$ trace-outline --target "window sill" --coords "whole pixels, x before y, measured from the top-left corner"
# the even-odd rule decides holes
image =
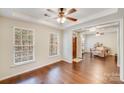
[[[49,56],[49,58],[58,57],[60,55],[52,55],[54,56]]]
[[[14,63],[12,66],[11,64],[11,68],[24,65],[28,64],[33,63],[36,61],[34,60],[30,61],[28,61],[20,63]]]

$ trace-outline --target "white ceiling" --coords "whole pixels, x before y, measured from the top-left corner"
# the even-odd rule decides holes
[[[89,18],[91,18],[91,19],[96,16],[102,17],[104,15],[100,15],[104,13],[105,15],[105,13],[108,14],[112,13],[114,12],[110,12],[114,10],[110,8],[76,8],[77,10],[78,11],[74,13],[67,16],[71,16],[74,17],[78,19],[78,22],[72,22],[67,20],[63,25],[57,23],[56,19],[54,18],[58,15],[56,14],[54,14],[47,11],[46,10],[45,8],[1,8],[0,11],[0,15],[3,16],[14,18],[23,20],[28,21],[30,21],[44,24],[55,27],[60,28],[65,28],[73,26],[78,24]],[[44,13],[46,13],[50,15],[50,17],[46,17],[45,18]],[[51,9],[57,12],[58,10],[57,8],[53,8]],[[68,12],[68,9],[67,10]]]
[[[74,31],[76,32],[80,32],[84,34],[96,34],[96,32],[110,33],[117,32],[117,31],[119,28],[119,22],[111,22],[113,23],[108,23],[100,25],[90,27],[84,28],[82,29],[81,27],[80,30]]]

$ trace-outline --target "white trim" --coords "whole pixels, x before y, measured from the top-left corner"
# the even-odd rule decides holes
[[[107,9],[103,11],[99,12],[101,13],[96,13],[87,17],[84,17],[79,20],[83,20],[77,24],[71,25],[73,24],[69,25],[66,25],[68,26],[64,27],[58,24],[57,22],[53,24],[52,22],[48,22],[44,20],[40,19],[42,20],[37,20],[31,17],[21,13],[17,12],[12,13],[8,14],[7,15],[5,10],[2,11],[4,11],[2,16],[10,18],[17,19],[18,20],[19,19],[25,21],[36,23],[41,24],[47,25],[47,26],[55,28],[61,30],[61,29],[65,29],[69,28],[73,26],[75,26],[82,23],[93,20],[94,19],[100,18],[111,14],[117,13],[118,9],[116,8],[110,8],[112,9]]]
[[[68,63],[72,63],[72,60],[70,60],[63,58],[62,60]]]
[[[14,67],[14,64],[16,66],[17,65],[21,65],[29,63],[35,62],[35,32],[34,34],[35,30],[33,29],[27,28],[15,26],[14,25],[12,31],[13,29],[12,33],[13,31],[13,44],[12,49],[13,57],[12,61],[13,59],[13,65],[10,67]],[[30,30],[33,31],[33,60],[25,61],[17,63],[15,63],[15,53],[14,49],[15,43],[15,28],[22,29]]]
[[[62,29],[62,26],[58,25],[56,21],[56,24],[54,24],[50,22],[43,20],[38,20],[29,16],[26,15],[18,12],[14,12],[14,13],[7,15],[2,15],[5,17],[14,19],[19,20],[30,22],[34,23],[41,24],[54,28],[60,30]]]
[[[119,27],[117,29],[117,66],[120,67],[120,21],[119,23]]]
[[[60,36],[58,32],[50,32],[49,35],[49,49],[50,47],[50,35],[52,34],[56,34],[57,36],[57,40],[58,44],[57,49],[58,47],[57,51],[57,54],[55,55],[50,55],[50,50],[49,53],[49,58],[56,57],[56,56],[60,56]]]
[[[86,22],[89,21],[103,17],[111,14],[117,13],[118,9],[116,8],[112,8],[114,9],[110,9],[100,12],[101,13],[97,13],[93,15],[91,15],[82,19],[79,19],[82,21],[77,24],[69,25],[64,28],[67,29],[68,29],[81,24]]]
[[[50,56],[49,54],[49,58],[57,57],[61,55],[58,54],[56,55],[55,55]]]
[[[120,50],[119,55],[120,53],[119,59],[120,57],[120,80],[123,81],[124,81],[124,18],[121,18],[120,21],[120,35],[119,33],[120,37],[120,47],[119,45]]]
[[[13,77],[24,73],[38,69],[51,64],[61,61],[61,59],[60,59],[55,62],[50,62],[47,64],[39,66],[26,70],[19,73],[18,73],[11,75],[0,78],[0,81]]]
[[[18,64],[18,63],[13,64],[10,66],[11,68],[19,66],[28,64],[36,62],[36,61],[31,60],[33,61],[28,61],[22,62]]]
[[[77,27],[71,28],[68,30],[77,31],[78,31],[77,28],[80,29],[78,28],[83,29],[88,28],[100,25],[102,25],[110,23],[120,22],[120,19],[117,19],[113,20],[109,20],[104,22],[94,23],[86,26],[82,26],[82,25],[83,24],[77,25]]]

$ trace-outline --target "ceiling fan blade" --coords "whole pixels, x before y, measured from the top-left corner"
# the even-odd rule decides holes
[[[70,9],[67,13],[67,15],[73,13],[77,11],[75,8]]]
[[[48,11],[55,14],[56,12],[50,9],[45,9]]]
[[[100,33],[100,35],[104,35],[104,33]]]
[[[51,16],[45,13],[44,16],[50,17]]]
[[[69,17],[65,17],[68,19],[72,21],[77,21],[77,19],[75,18]]]

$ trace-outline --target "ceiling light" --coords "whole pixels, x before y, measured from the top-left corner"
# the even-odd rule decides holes
[[[88,30],[91,32],[93,32],[97,30],[96,27],[93,27]]]
[[[100,36],[100,33],[98,32],[96,32],[96,36]]]
[[[104,33],[96,32],[96,36],[100,36],[105,34]]]
[[[59,17],[58,19],[57,17],[57,22],[60,23],[64,23],[66,20],[66,18],[64,17]]]

